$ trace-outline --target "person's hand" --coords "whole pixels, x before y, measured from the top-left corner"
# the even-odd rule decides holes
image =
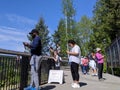
[[[69,53],[69,51],[65,51],[67,52],[68,55]]]
[[[23,42],[24,47],[25,46],[29,46],[29,43],[25,42]]]
[[[104,58],[104,56],[101,57]]]

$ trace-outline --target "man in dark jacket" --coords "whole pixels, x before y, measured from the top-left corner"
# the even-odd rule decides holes
[[[30,90],[28,89],[32,88],[34,82],[35,86],[34,90],[40,90],[39,85],[38,73],[39,65],[39,61],[41,57],[41,47],[42,49],[41,44],[41,40],[39,36],[38,37],[39,33],[36,29],[34,29],[29,33],[32,37],[32,39],[33,39],[31,44],[27,43],[28,42],[23,42],[24,45],[30,48],[31,52],[31,58],[30,62],[31,68],[31,82],[30,86],[25,89],[26,90]]]

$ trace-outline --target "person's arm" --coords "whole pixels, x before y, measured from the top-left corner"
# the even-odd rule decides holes
[[[23,42],[23,45],[29,48],[30,48],[30,44],[27,42]]]
[[[53,52],[54,52],[54,50],[50,48],[50,51]]]
[[[96,54],[97,61],[98,60],[100,60],[104,58],[105,57],[101,54]]]
[[[67,51],[67,54],[77,56],[79,55],[79,53]]]

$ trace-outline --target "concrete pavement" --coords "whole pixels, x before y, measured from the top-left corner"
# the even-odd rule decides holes
[[[120,77],[113,76],[109,74],[103,74],[103,77],[106,79],[103,81],[98,81],[98,77],[97,76],[85,75],[81,74],[81,71],[80,74],[80,88],[74,90],[120,90]],[[65,83],[61,84],[54,84],[56,83],[47,84],[40,86],[43,88],[40,90],[73,90],[75,89],[71,87],[72,79],[71,74],[69,69],[66,69],[65,71],[64,69]]]

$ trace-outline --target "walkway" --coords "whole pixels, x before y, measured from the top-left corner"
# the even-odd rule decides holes
[[[77,90],[120,90],[120,78],[118,77],[113,76],[109,74],[105,74],[103,75],[106,80],[104,81],[98,81],[98,78],[90,75],[82,75],[80,71],[80,86],[82,86],[78,89],[74,89]],[[65,75],[65,83],[61,85],[59,84],[52,84],[54,83],[42,85],[42,89],[40,90],[74,90],[71,86],[72,81],[71,74],[69,70],[70,69],[68,69],[64,71]]]

